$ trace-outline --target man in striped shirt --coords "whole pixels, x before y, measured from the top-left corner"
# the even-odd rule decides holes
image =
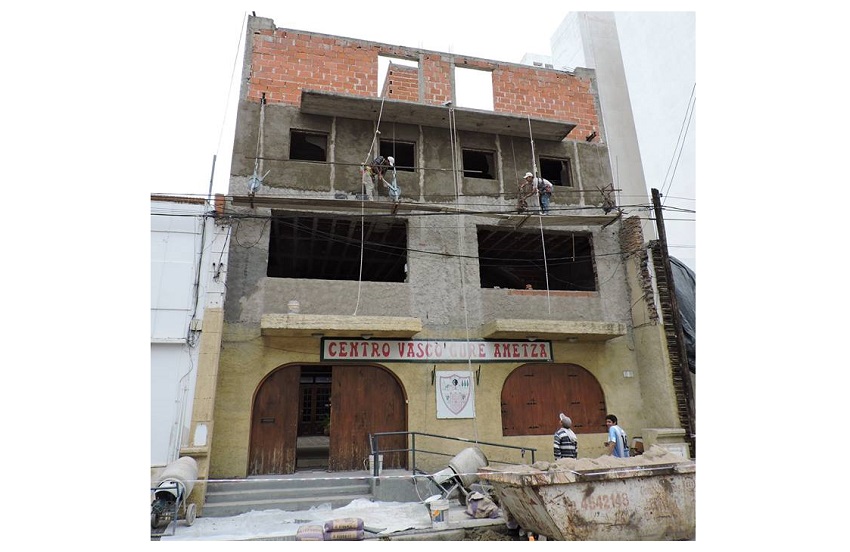
[[[571,419],[561,412],[559,415],[560,421],[562,427],[557,430],[554,435],[554,456],[555,460],[562,458],[577,458],[577,438],[575,434],[571,429],[572,423]]]

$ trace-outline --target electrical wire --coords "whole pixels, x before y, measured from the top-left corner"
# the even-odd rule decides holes
[[[233,64],[230,75],[230,80],[228,88],[227,98],[225,105],[216,151],[217,154],[220,153],[222,141],[226,124],[228,106],[230,105],[230,100],[234,82],[234,77],[238,63],[240,51],[240,48],[246,28],[246,22],[248,15],[247,11],[243,13],[243,18],[239,33]]]
[[[666,200],[666,192],[672,185],[675,174],[684,146],[684,140],[687,135],[693,115],[695,106],[695,91],[696,83],[694,83],[680,130],[671,160],[664,178],[662,185],[661,194],[663,198],[662,206]],[[666,178],[670,176],[669,182]]]

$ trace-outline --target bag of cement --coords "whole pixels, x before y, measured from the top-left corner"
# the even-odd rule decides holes
[[[311,525],[303,525],[299,527],[296,533],[296,541],[325,541],[324,529],[322,525],[313,524]]]
[[[358,530],[353,529],[347,530],[338,530],[327,532],[325,534],[325,540],[332,541],[357,541],[364,540],[365,536],[364,530],[362,528]]]
[[[324,532],[330,532],[352,530],[358,530],[362,531],[364,528],[364,521],[360,518],[355,518],[342,518],[326,521],[324,524]]]
[[[467,506],[466,513],[474,518],[496,518],[500,516],[499,507],[489,498],[479,492],[473,492],[467,496]]]

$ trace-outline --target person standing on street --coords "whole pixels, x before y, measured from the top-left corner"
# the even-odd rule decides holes
[[[561,426],[554,434],[554,456],[555,460],[562,458],[577,458],[577,438],[575,434],[571,429],[572,422],[571,419],[561,412],[559,415]]]
[[[627,433],[618,425],[618,418],[612,414],[606,415],[606,425],[608,428],[608,438],[605,444],[608,455],[612,455],[616,457],[625,458],[629,457],[629,449],[627,443]]]

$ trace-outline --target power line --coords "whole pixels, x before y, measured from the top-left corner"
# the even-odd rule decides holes
[[[695,104],[695,89],[696,83],[694,83],[680,130],[680,131],[670,164],[664,179],[662,183],[661,196],[666,198],[665,193],[671,187],[675,174],[684,146],[684,139],[687,134],[693,116]],[[667,179],[668,174],[670,178],[668,182]]]

